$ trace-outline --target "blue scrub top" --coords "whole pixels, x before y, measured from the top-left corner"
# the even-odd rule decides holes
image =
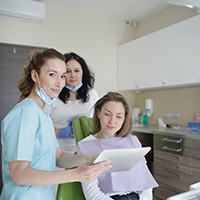
[[[52,121],[49,115],[45,114],[37,104],[30,98],[26,98],[15,106],[7,115],[2,122],[1,138],[2,146],[2,166],[3,184],[3,188],[0,200],[41,200],[54,200],[54,185],[44,186],[19,185],[15,184],[10,175],[8,163],[14,161],[30,161],[30,167],[42,170],[46,170],[51,171],[56,170],[56,150],[59,146],[58,142],[55,136],[55,133]]]

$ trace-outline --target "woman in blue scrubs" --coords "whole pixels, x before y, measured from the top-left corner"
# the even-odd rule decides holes
[[[49,115],[44,112],[44,105],[49,105],[55,100],[65,84],[66,69],[64,56],[54,49],[47,49],[43,51],[36,50],[30,53],[27,64],[24,69],[24,77],[18,83],[18,88],[21,93],[20,100],[7,115],[2,122],[1,138],[2,146],[2,164],[3,188],[0,200],[54,200],[54,184],[77,181],[84,182],[92,181],[100,174],[110,167],[109,160],[95,165],[91,164],[96,155],[75,155],[62,152],[57,141],[52,121]],[[77,167],[70,170],[63,170],[57,171],[56,166],[63,168],[68,168]]]

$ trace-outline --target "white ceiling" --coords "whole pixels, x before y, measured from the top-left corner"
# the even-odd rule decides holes
[[[146,18],[151,15],[161,11],[169,6],[170,5],[165,2],[165,0],[43,0],[48,4],[53,4],[64,6],[68,9],[74,10],[77,11],[86,12],[90,14],[108,18],[111,19],[124,20],[139,21]]]

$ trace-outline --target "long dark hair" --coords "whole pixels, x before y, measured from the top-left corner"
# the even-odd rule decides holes
[[[83,84],[81,88],[79,88],[78,92],[77,90],[77,94],[76,98],[81,100],[83,103],[88,101],[89,99],[88,90],[93,88],[94,86],[95,79],[94,77],[94,73],[91,72],[87,64],[84,59],[75,53],[73,52],[71,52],[69,53],[64,54],[65,58],[65,63],[66,63],[71,60],[76,60],[81,66],[83,71],[82,82]],[[69,89],[68,89],[64,87],[60,93],[59,96],[60,100],[62,100],[65,104],[68,101],[70,96]]]
[[[23,77],[22,79],[18,81],[17,87],[21,93],[20,97],[19,102],[21,101],[28,96],[31,92],[35,84],[31,77],[31,71],[34,70],[38,73],[39,76],[41,68],[49,59],[56,58],[57,58],[63,61],[65,61],[63,54],[54,49],[50,48],[51,49],[41,50],[32,50],[28,56],[27,65],[24,67],[23,72],[24,72]]]

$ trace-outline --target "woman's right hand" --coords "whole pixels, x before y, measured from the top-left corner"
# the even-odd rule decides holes
[[[75,169],[74,168],[75,178],[76,181],[85,182],[91,182],[95,180],[99,175],[106,171],[110,168],[112,167],[110,161],[111,160],[104,160],[106,161],[99,162],[95,164],[92,164],[94,163],[90,161],[80,166]]]

